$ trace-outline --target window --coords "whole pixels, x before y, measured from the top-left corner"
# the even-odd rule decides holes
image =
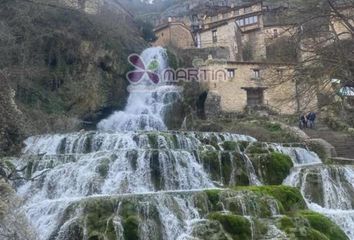
[[[252,17],[243,18],[236,21],[236,23],[239,24],[237,25],[241,27],[242,26],[254,24],[258,23],[258,16],[250,16]]]
[[[229,79],[233,79],[235,76],[235,69],[227,69],[228,77]]]
[[[212,41],[213,43],[217,43],[217,30],[213,30],[212,33]]]
[[[240,19],[236,21],[238,25],[239,26],[241,26],[239,27],[246,25],[244,23],[244,19]]]
[[[253,78],[258,79],[260,78],[260,70],[258,69],[253,69],[253,75],[254,73]]]
[[[247,93],[247,103],[248,107],[256,107],[264,104],[264,89],[246,89]]]
[[[275,29],[274,28],[273,33],[274,38],[277,38],[279,35],[278,31],[279,30]]]

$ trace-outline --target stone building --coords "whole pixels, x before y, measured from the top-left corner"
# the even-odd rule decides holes
[[[225,64],[220,64],[216,62],[210,61],[204,66],[211,72],[216,72],[220,70],[225,70],[226,79],[222,74],[209,79],[202,84],[204,88],[208,93],[206,100],[209,106],[204,107],[207,115],[213,115],[216,111],[216,105],[219,112],[241,112],[247,109],[262,109],[282,114],[293,114],[299,111],[312,110],[316,110],[317,106],[317,99],[311,93],[303,93],[300,95],[297,90],[298,86],[294,80],[293,82],[294,68],[293,64],[275,63],[249,62],[240,62],[230,61]]]
[[[236,23],[241,41],[237,42],[238,38],[230,38],[229,35],[222,32],[218,34],[220,39],[228,39],[228,41],[233,41],[233,45],[238,45],[237,52],[229,55],[233,56],[238,53],[242,53],[242,60],[247,61],[262,61],[267,59],[268,46],[277,43],[278,39],[292,36],[295,32],[293,25],[279,20],[278,15],[287,9],[282,7],[273,8],[263,5],[263,1],[257,1],[255,2],[226,8],[218,9],[204,17],[203,23],[200,31],[202,35],[205,31],[213,28],[213,26],[219,26],[225,24],[226,22],[230,25],[232,23]],[[199,46],[203,47],[203,40]],[[212,38],[208,36],[210,42]]]
[[[156,27],[154,31],[156,35],[157,39],[154,43],[155,46],[161,46],[165,47],[171,45],[182,49],[191,48],[195,46],[195,44],[194,39],[190,30],[185,24],[185,23],[177,21],[173,21],[173,19],[168,19],[170,20],[166,23]]]
[[[242,60],[242,53],[241,34],[240,30],[235,21],[225,21],[214,25],[210,25],[206,28],[199,31],[196,35],[196,43],[198,48],[211,48],[215,47],[224,48],[229,52],[229,60],[238,61]]]
[[[294,63],[298,61],[298,56],[289,50],[291,46],[290,38],[295,34],[297,30],[291,22],[280,21],[281,14],[287,9],[281,6],[265,6],[262,1],[254,1],[250,3],[244,3],[220,6],[209,8],[203,8],[199,11],[192,13],[188,20],[179,19],[184,23],[179,25],[181,29],[171,28],[174,24],[170,23],[155,30],[159,40],[154,44],[165,46],[169,43],[173,42],[181,48],[191,48],[190,42],[194,41],[193,52],[198,49],[202,52],[209,51],[208,61],[202,68],[212,72],[216,72],[221,69],[226,76],[226,80],[209,79],[202,84],[204,89],[203,96],[204,105],[199,103],[201,109],[205,109],[207,115],[213,115],[223,112],[241,112],[247,109],[260,109],[283,114],[293,114],[299,111],[317,110],[317,94],[302,92],[301,88],[294,79]],[[229,52],[226,59],[221,60],[212,53],[211,48],[217,48]],[[282,48],[291,57],[280,60],[276,58]],[[172,36],[171,31],[175,31],[176,35]],[[182,37],[184,33],[189,37]]]

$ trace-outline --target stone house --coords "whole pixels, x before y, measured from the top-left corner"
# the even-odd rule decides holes
[[[300,87],[294,79],[294,64],[297,60],[297,56],[288,61],[278,61],[273,59],[271,52],[278,49],[280,40],[287,39],[297,33],[293,24],[279,21],[279,17],[286,8],[281,7],[271,8],[264,5],[262,0],[246,4],[218,7],[210,11],[205,11],[201,14],[194,14],[195,19],[188,21],[183,21],[183,31],[188,35],[187,42],[180,38],[182,34],[182,29],[178,30],[179,34],[171,37],[170,30],[174,31],[170,25],[154,30],[159,38],[155,44],[165,46],[175,40],[174,44],[186,49],[190,48],[190,43],[194,41],[194,49],[204,50],[214,48],[220,48],[229,51],[228,57],[222,61],[212,54],[210,50],[209,59],[202,68],[212,72],[222,69],[226,76],[224,80],[209,79],[202,84],[204,91],[201,96],[201,109],[205,109],[207,115],[218,114],[222,112],[241,112],[247,109],[262,109],[283,114],[293,114],[299,111],[312,110],[317,110],[317,94],[302,92]]]
[[[229,60],[234,61],[238,61],[242,60],[242,53],[241,34],[240,30],[235,21],[225,21],[217,24],[211,25],[197,32],[196,37],[196,43],[198,48],[214,48],[212,47],[225,48],[229,53]]]
[[[154,43],[153,45],[156,46],[161,46],[165,47],[171,45],[182,49],[191,48],[195,46],[195,44],[193,36],[190,30],[187,25],[183,22],[175,21],[171,19],[170,18],[168,22],[158,26],[154,29],[157,39]]]
[[[226,79],[222,74],[203,82],[203,87],[208,94],[205,107],[206,115],[213,115],[222,112],[241,112],[248,108],[253,109],[261,109],[270,110],[277,113],[284,114],[293,114],[300,110],[316,110],[317,106],[317,99],[310,93],[306,93],[298,94],[297,88],[299,87],[293,79],[294,71],[294,65],[290,64],[278,63],[250,62],[241,62],[231,61],[221,64],[217,62],[209,61],[204,67],[211,72],[216,72],[220,70],[225,70]]]
[[[206,14],[203,18],[202,22],[198,31],[195,31],[195,38],[199,48],[211,47],[209,45],[222,45],[225,47],[229,47],[230,51],[231,61],[239,60],[250,61],[262,61],[267,59],[268,46],[275,44],[279,38],[287,38],[291,36],[295,33],[295,29],[291,23],[285,23],[278,20],[278,15],[287,8],[279,7],[271,10],[268,6],[263,5],[263,1],[257,1],[252,3],[223,8],[219,8],[212,12]],[[240,54],[242,57],[235,57]],[[214,41],[219,39],[219,43]],[[236,23],[237,27],[232,26]],[[233,48],[232,46],[238,46]]]

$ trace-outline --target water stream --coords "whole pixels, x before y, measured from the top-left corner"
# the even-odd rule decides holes
[[[112,208],[107,221],[101,226],[98,219],[95,226],[106,228],[105,233],[114,232],[120,239],[124,239],[124,227],[127,208],[140,218],[139,233],[140,239],[161,239],[172,240],[194,239],[198,231],[209,224],[206,217],[210,210],[206,204],[204,190],[219,188],[229,184],[240,185],[246,181],[250,185],[262,185],[262,180],[257,175],[252,163],[242,150],[226,151],[223,146],[226,141],[238,142],[240,146],[258,141],[249,136],[227,133],[208,133],[177,131],[168,131],[164,121],[164,112],[176,99],[182,97],[179,87],[160,84],[154,85],[145,77],[140,84],[132,87],[125,111],[116,112],[111,116],[98,124],[98,131],[34,136],[26,140],[22,155],[16,163],[20,166],[30,162],[26,175],[41,176],[35,181],[19,181],[17,192],[25,201],[23,210],[35,229],[40,240],[58,239],[88,239],[90,233],[90,211],[98,211],[101,217],[107,214],[103,209]],[[292,158],[295,167],[284,183],[301,189],[308,205],[311,209],[325,214],[342,227],[350,238],[354,240],[354,185],[354,169],[347,166],[324,166],[317,155],[303,148],[295,148],[272,144],[273,149],[288,155]],[[241,215],[247,216],[253,227],[252,217],[258,210],[256,197],[239,193],[225,193],[223,205],[225,213],[236,203]],[[157,72],[166,66],[166,52],[161,48],[150,48],[141,55],[146,63],[156,60],[160,63]],[[270,223],[268,231],[269,238],[284,239],[285,234]],[[263,199],[273,216],[279,215],[279,208],[273,199]],[[71,235],[75,228],[79,229],[76,238]],[[84,225],[86,229],[80,230],[79,225]],[[225,169],[225,162],[229,163]]]

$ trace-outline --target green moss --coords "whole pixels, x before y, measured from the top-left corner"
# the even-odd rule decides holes
[[[232,237],[232,239],[237,240],[245,240],[250,239],[252,238],[251,227],[250,222],[244,217],[236,215],[226,214],[217,213],[213,213],[208,216],[209,220],[214,220],[220,222],[226,232],[227,231]]]
[[[282,217],[279,221],[281,226],[281,229],[286,229],[293,228],[295,227],[293,222],[291,218],[287,216]]]
[[[307,209],[306,204],[300,192],[297,188],[290,187],[288,186],[281,185],[277,186],[257,186],[239,187],[233,188],[236,190],[250,191],[254,192],[268,195],[274,197],[281,205],[280,207],[286,212],[293,212],[299,210]]]
[[[290,171],[293,166],[293,163],[290,157],[286,155],[277,152],[273,152],[269,154],[264,156],[261,156],[260,160],[260,164],[262,176],[262,180],[263,179],[265,184],[270,185],[278,185],[282,184],[283,180],[290,174]]]
[[[225,151],[235,151],[237,148],[237,142],[231,141],[227,141],[223,142],[222,146]]]
[[[222,152],[221,155],[221,167],[222,175],[223,179],[222,179],[224,184],[227,185],[230,183],[230,180],[233,168],[232,164],[232,160],[230,155],[229,152]]]
[[[148,133],[147,136],[148,136],[149,144],[152,149],[158,149],[158,135],[155,133]]]
[[[325,235],[320,232],[316,230],[311,228],[307,230],[307,234],[301,239],[312,240],[329,240]],[[302,238],[300,237],[299,237],[300,239]]]
[[[250,143],[246,141],[240,141],[238,143],[239,149],[242,153],[243,152],[246,150]]]
[[[219,141],[218,138],[214,135],[213,134],[210,140],[210,145],[212,145],[216,150],[220,150],[220,148],[218,144]]]
[[[335,224],[329,219],[321,214],[310,211],[303,211],[299,214],[308,220],[312,228],[324,234],[330,240],[347,240],[348,238],[342,230]]]
[[[219,155],[217,151],[203,151],[202,153],[201,151],[200,157],[204,166],[205,169],[210,173],[211,177],[214,181],[220,181],[220,167]]]
[[[205,192],[207,195],[208,199],[212,206],[213,211],[214,210],[217,209],[217,204],[218,204],[220,200],[220,196],[219,195],[221,191],[222,190],[218,190],[216,189],[214,190],[206,190]]]
[[[247,153],[252,154],[265,154],[269,153],[268,149],[264,148],[263,144],[258,142],[257,142],[255,143],[254,143],[250,146],[249,147],[248,146]]]
[[[161,190],[163,186],[163,181],[161,173],[159,157],[159,151],[157,150],[153,150],[151,154],[150,160],[151,178],[152,182],[154,185],[156,190]]]
[[[108,175],[109,169],[110,160],[108,159],[102,159],[100,163],[100,165],[98,165],[96,170],[99,174],[100,176],[104,178]]]
[[[348,239],[342,230],[336,225],[323,215],[314,212],[308,211],[301,211],[296,213],[291,217],[287,216],[282,217],[279,221],[279,228],[288,234],[288,236],[292,236],[291,239],[312,240],[332,240],[336,239],[341,240]]]
[[[282,131],[281,126],[280,124],[271,122],[266,122],[264,125],[265,128],[271,132],[277,132]]]
[[[124,218],[128,218],[129,216],[136,215],[137,213],[137,206],[130,201],[126,200],[120,203],[119,214],[121,216]]]
[[[140,221],[138,216],[130,216],[123,220],[124,236],[125,239],[134,240],[138,240],[139,238],[139,223]]]
[[[109,201],[102,201],[99,200],[95,201],[89,201],[85,207],[85,219],[87,231],[89,237],[100,236],[104,236],[104,240],[105,239],[113,240],[117,238],[114,227],[113,222],[113,216],[115,212],[115,208],[113,202]]]

